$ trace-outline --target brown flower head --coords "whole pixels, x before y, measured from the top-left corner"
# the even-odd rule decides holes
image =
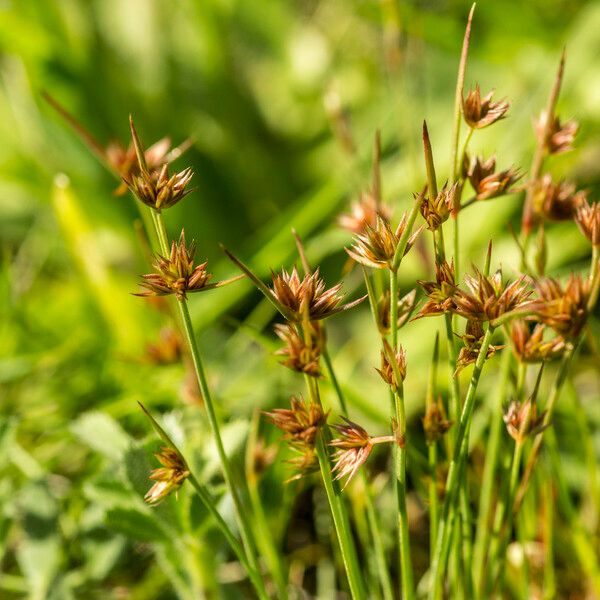
[[[348,476],[345,486],[345,488],[357,472],[361,465],[365,463],[371,453],[373,446],[370,435],[361,426],[342,416],[343,423],[332,426],[339,433],[340,437],[333,440],[329,444],[336,449],[334,456],[335,465],[333,471],[338,479]]]
[[[485,161],[482,157],[473,157],[470,162],[467,172],[468,179],[475,192],[477,200],[485,200],[512,193],[517,190],[512,189],[513,184],[517,182],[523,175],[516,169],[510,168],[496,173],[496,161],[495,157],[491,157]]]
[[[404,213],[397,228],[394,232],[389,223],[378,216],[375,227],[367,226],[364,232],[355,236],[353,245],[350,249],[346,249],[347,253],[356,261],[366,266],[381,269],[387,268],[392,270],[394,257],[401,237],[405,230],[408,218],[408,213]],[[420,228],[410,236],[404,252],[405,255],[409,250],[420,232]]]
[[[350,303],[342,305],[343,297],[340,293],[341,283],[327,290],[324,281],[320,276],[318,267],[313,274],[307,274],[301,280],[295,266],[289,274],[284,268],[280,274],[272,273],[273,286],[272,293],[275,300],[285,310],[285,315],[290,321],[299,322],[320,320],[349,309],[363,301],[364,297]]]
[[[386,206],[377,202],[373,195],[364,192],[361,196],[359,201],[352,203],[350,212],[341,215],[338,220],[340,226],[354,234],[359,234],[364,233],[367,227],[376,228],[378,217],[388,222],[392,211]]]
[[[548,426],[544,424],[545,411],[538,415],[538,409],[536,404],[529,399],[523,403],[516,401],[512,401],[507,408],[503,417],[508,432],[515,441],[522,442],[527,436],[536,435],[542,431]]]
[[[559,117],[555,115],[552,120],[550,128],[547,128],[548,122],[548,112],[544,110],[537,121],[535,121],[534,125],[536,133],[548,154],[558,154],[572,149],[573,142],[579,128],[579,124],[575,121],[571,121],[561,124]]]
[[[568,221],[573,219],[579,207],[586,203],[587,195],[586,191],[580,191],[576,192],[576,186],[572,183],[563,181],[554,183],[550,174],[545,174],[541,179],[531,183],[533,189],[532,193],[534,210],[536,215],[544,220],[555,221]]]
[[[395,391],[406,377],[406,352],[401,345],[394,353],[388,342],[384,340],[384,351],[381,352],[381,369],[376,368],[382,379]],[[398,382],[395,373],[396,369],[402,381]],[[394,364],[389,361],[393,356]]]
[[[588,314],[587,304],[590,296],[591,288],[590,281],[578,274],[571,274],[564,288],[557,279],[548,277],[539,279],[534,283],[540,299],[536,304],[537,317],[559,334],[568,340],[578,337],[586,323]]]
[[[323,332],[322,328],[318,322],[309,322],[305,328],[304,337],[299,334],[297,328],[294,324],[279,324],[275,325],[275,331],[277,335],[286,345],[274,354],[286,357],[281,364],[295,371],[303,373],[315,377],[319,377],[321,373],[319,361],[323,345]]]
[[[436,272],[436,281],[418,281],[418,283],[423,289],[427,295],[428,299],[414,319],[421,318],[427,316],[435,316],[454,310],[454,303],[453,299],[456,289],[453,260],[449,263],[444,261],[440,264],[436,264],[435,268]]]
[[[143,297],[175,294],[179,300],[185,299],[188,292],[197,292],[204,291],[225,285],[239,279],[239,276],[231,279],[209,284],[208,282],[212,275],[207,270],[207,261],[194,268],[195,242],[186,247],[184,231],[182,231],[178,242],[172,241],[170,257],[157,256],[153,266],[157,272],[143,276],[141,286],[147,289],[143,292],[135,294]]]
[[[575,221],[583,235],[590,241],[593,246],[600,246],[600,201],[590,205],[586,198],[584,200],[579,203],[575,211]]]
[[[327,413],[325,413],[320,405],[311,402],[307,403],[301,398],[291,397],[290,403],[291,405],[290,409],[275,409],[272,411],[264,413],[269,420],[276,426],[284,432],[284,439],[292,443],[305,445],[313,447],[318,429],[325,425],[327,418]]]
[[[452,426],[452,421],[448,420],[443,403],[440,396],[436,402],[433,402],[427,407],[425,415],[422,420],[424,430],[427,443],[432,444],[436,443]]]
[[[555,336],[550,339],[544,339],[547,328],[544,324],[536,323],[532,331],[526,321],[521,319],[515,319],[511,324],[511,339],[514,352],[520,361],[526,363],[536,363],[553,360],[562,357],[567,346],[565,340],[560,336]]]
[[[492,91],[482,98],[479,85],[476,85],[475,89],[470,91],[467,96],[463,101],[463,113],[465,121],[471,128],[480,129],[488,126],[505,117],[509,107],[509,103],[503,100],[494,103],[492,99],[494,92]]]
[[[425,198],[420,207],[421,213],[427,224],[427,228],[432,231],[437,230],[448,218],[455,209],[456,198],[459,187],[459,183],[457,182],[451,186],[444,185],[437,195],[437,196],[432,202],[425,191]]]
[[[463,344],[459,352],[455,374],[459,373],[462,369],[470,364],[475,363],[479,354],[484,334],[483,326],[481,320],[473,320],[469,319],[466,325],[465,334],[461,337]],[[485,359],[488,359],[495,354],[496,351],[501,349],[505,346],[496,346],[489,344]]]
[[[528,309],[533,305],[528,299],[532,292],[528,288],[524,275],[509,284],[502,283],[502,273],[500,269],[493,276],[485,276],[474,266],[475,276],[467,275],[464,280],[468,291],[457,288],[453,298],[454,302],[454,312],[470,320],[492,321],[509,312]]]
[[[161,451],[154,454],[163,467],[152,470],[149,478],[155,482],[147,493],[144,498],[147,503],[151,505],[157,505],[170,494],[180,488],[183,482],[190,474],[190,472],[182,456],[172,448],[163,447]]]
[[[168,165],[164,164],[159,170],[149,171],[142,170],[140,174],[132,174],[129,180],[125,180],[125,182],[134,195],[142,202],[155,210],[159,210],[173,206],[191,192],[187,187],[193,175],[193,170],[189,168],[171,175],[168,172]]]
[[[378,302],[377,309],[377,316],[379,332],[386,336],[391,331],[390,310],[390,301],[391,295],[389,289],[386,289]],[[416,289],[413,289],[401,298],[398,301],[397,315],[398,315],[397,325],[398,329],[404,326],[408,321],[414,309],[416,302]]]

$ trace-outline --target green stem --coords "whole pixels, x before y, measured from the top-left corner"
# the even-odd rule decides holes
[[[510,374],[511,354],[506,350],[503,356],[501,375],[495,403],[491,409],[492,417],[488,442],[486,449],[486,457],[482,479],[476,530],[473,570],[476,592],[475,597],[482,597],[482,582],[485,556],[488,548],[490,529],[489,525],[491,510],[494,480],[498,460],[503,422],[502,413],[502,407],[506,393],[507,384]]]
[[[453,456],[449,469],[446,484],[446,492],[439,527],[433,563],[431,569],[433,579],[429,594],[429,600],[435,600],[441,597],[444,575],[450,544],[450,521],[451,510],[454,505],[458,491],[461,472],[468,455],[468,437],[467,433],[471,422],[476,396],[477,388],[493,332],[493,328],[489,326],[482,340],[480,350],[473,371],[463,407],[459,424]]]
[[[227,488],[232,498],[243,544],[252,570],[259,572],[259,565],[250,524],[239,493],[239,485],[235,478],[221,438],[220,427],[215,408],[206,377],[197,341],[195,337],[188,306],[186,299],[177,302],[180,313],[184,334],[189,348],[197,379],[203,399],[212,433],[216,444]],[[169,253],[169,244],[161,212],[152,210],[161,250],[166,257]],[[260,577],[256,589],[259,597],[267,599],[268,595],[263,581]]]
[[[349,523],[347,511],[339,486],[333,479],[330,460],[326,447],[326,443],[328,436],[325,429],[321,429],[316,438],[316,449],[323,481],[328,501],[331,511],[342,557],[349,584],[351,595],[354,600],[366,599],[363,581]],[[311,402],[322,406],[318,390],[318,383],[308,376],[305,376]]]
[[[361,474],[365,491],[365,504],[370,531],[372,536],[379,579],[383,594],[384,600],[393,600],[392,584],[386,560],[381,527],[376,511],[367,476],[362,469]],[[328,374],[337,396],[341,408],[341,412],[344,416],[348,416],[347,404],[333,367],[333,366],[326,344],[322,354]],[[368,279],[368,274],[364,274]]]
[[[556,575],[554,565],[554,507],[555,503],[554,494],[554,486],[546,484],[542,486],[542,491],[544,502],[543,529],[544,545],[545,554],[544,561],[543,594],[543,600],[551,600],[556,598]]]

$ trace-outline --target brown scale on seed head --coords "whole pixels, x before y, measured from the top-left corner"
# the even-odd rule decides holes
[[[457,182],[448,188],[445,184],[432,202],[425,190],[424,195],[424,201],[421,203],[420,210],[423,217],[427,223],[427,229],[434,231],[438,229],[449,217],[456,210],[456,199],[459,188],[459,183]]]
[[[345,250],[354,260],[368,267],[379,269],[392,269],[397,247],[406,227],[409,213],[405,213],[402,217],[398,226],[394,232],[388,221],[378,217],[375,227],[367,226],[363,233],[357,234],[354,239],[352,248]],[[405,254],[409,251],[421,230],[419,229],[409,237],[404,253]]]
[[[190,472],[182,456],[172,448],[165,447],[159,452],[154,454],[163,467],[152,470],[149,478],[155,482],[145,496],[144,499],[149,505],[157,505],[169,495],[180,488],[183,482],[190,474]]]
[[[495,157],[491,157],[485,161],[482,157],[473,157],[469,162],[466,171],[466,175],[475,192],[477,200],[486,200],[514,192],[513,186],[523,175],[516,169],[511,168],[496,172],[496,161]]]
[[[479,85],[475,85],[475,89],[469,91],[468,95],[463,101],[463,113],[465,121],[471,128],[480,129],[490,125],[505,117],[509,107],[509,103],[503,100],[496,102],[492,101],[494,91],[490,92],[482,98]]]
[[[323,345],[323,332],[322,328],[318,322],[309,322],[305,328],[304,335],[300,335],[295,325],[291,324],[279,324],[275,325],[275,331],[278,337],[285,343],[284,347],[274,353],[285,357],[281,364],[295,371],[315,377],[319,377],[321,373],[319,361]]]
[[[474,320],[468,319],[465,330],[465,334],[461,337],[463,344],[459,352],[455,374],[459,373],[462,369],[470,364],[475,363],[478,357],[484,335],[485,334],[481,320]],[[505,346],[495,346],[490,344],[486,354],[486,359],[491,358],[496,352]]]
[[[336,479],[341,479],[347,476],[346,486],[357,472],[361,465],[365,463],[371,453],[373,446],[370,436],[365,429],[343,416],[343,423],[332,426],[338,433],[340,437],[331,441],[330,445],[335,448],[333,473],[336,473]]]
[[[365,193],[360,196],[360,201],[352,203],[349,213],[342,214],[337,220],[340,226],[354,234],[360,234],[365,232],[368,227],[376,228],[378,218],[388,222],[391,216],[390,209],[376,200],[372,194]]]
[[[511,402],[507,408],[503,417],[505,423],[509,434],[515,441],[521,442],[527,437],[531,435],[536,435],[545,429],[548,425],[544,423],[545,411],[538,415],[538,409],[536,403],[529,399],[522,403],[518,401]]]
[[[579,128],[579,124],[572,120],[562,124],[558,116],[554,115],[548,129],[548,116],[547,111],[543,110],[539,118],[534,123],[535,131],[543,146],[548,154],[557,154],[572,150],[574,140]]]
[[[511,339],[514,352],[520,361],[526,363],[537,363],[561,358],[567,348],[567,344],[562,336],[555,336],[550,339],[544,339],[545,334],[548,329],[545,324],[536,323],[531,331],[527,321],[520,319],[515,319],[511,324]]]
[[[427,302],[423,306],[414,319],[430,316],[435,316],[450,312],[454,309],[454,303],[453,299],[457,287],[455,283],[454,268],[453,260],[449,263],[444,261],[435,265],[436,277],[436,281],[419,281],[417,282],[424,290],[428,298]]]
[[[532,182],[532,192],[534,212],[540,219],[551,221],[567,221],[572,220],[575,216],[579,207],[587,203],[587,193],[584,191],[576,191],[576,187],[573,183],[562,181],[557,183],[553,182],[551,175],[545,174],[542,178],[536,181]]]
[[[593,246],[600,246],[600,201],[590,205],[586,198],[579,203],[575,210],[574,219],[583,235],[590,241]]]
[[[133,172],[124,181],[135,196],[142,202],[155,210],[159,210],[171,207],[177,203],[193,190],[186,188],[193,176],[192,168],[187,168],[182,171],[169,175],[167,164],[163,164],[159,169],[148,171],[142,170],[139,174]]]
[[[381,353],[381,368],[375,368],[385,383],[386,383],[395,391],[404,380],[406,376],[406,353],[402,345],[394,352],[388,342],[384,339],[384,349]],[[397,380],[396,369],[401,379],[400,383]],[[390,361],[393,360],[395,364]]]

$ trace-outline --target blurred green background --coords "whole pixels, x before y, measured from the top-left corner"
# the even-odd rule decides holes
[[[170,431],[191,449],[205,479],[220,485],[203,417],[181,361],[161,366],[148,348],[171,321],[167,305],[151,305],[131,296],[139,274],[147,272],[147,256],[133,223],[140,217],[131,196],[112,196],[117,183],[40,95],[49,91],[103,144],[115,139],[127,142],[130,112],[146,146],[167,134],[176,145],[191,137],[192,147],[175,165],[194,167],[197,190],[165,215],[172,237],[184,227],[218,278],[235,273],[217,246],[222,241],[266,277],[270,271],[296,262],[291,226],[306,239],[310,260],[321,264],[330,284],[341,278],[349,236],[335,225],[335,216],[369,186],[373,134],[382,130],[384,196],[398,216],[424,181],[420,142],[421,123],[427,118],[440,180],[448,171],[454,81],[469,3],[456,1],[350,0],[126,0],[1,0],[0,9],[0,484],[0,598],[170,598],[237,577],[224,568],[213,572],[227,551],[188,495],[153,512],[141,504],[150,465],[148,449],[157,448],[135,404],[138,399],[162,415]],[[600,3],[568,0],[482,0],[476,10],[467,80],[511,100],[510,118],[475,137],[474,147],[487,155],[497,152],[499,167],[529,166],[534,142],[532,121],[546,102],[562,47],[567,46],[567,68],[558,114],[581,121],[576,151],[551,160],[550,168],[557,177],[568,174],[580,185],[598,191],[600,150]],[[272,311],[246,281],[191,300],[192,311],[227,426],[229,447],[241,457],[249,419],[256,407],[273,407],[301,388],[299,380],[275,366]],[[378,363],[377,338],[365,307],[333,320],[330,329],[336,365],[353,403],[353,413],[375,429],[387,427],[387,400],[373,368]],[[491,237],[507,274],[518,268],[518,256],[506,225],[510,220],[518,227],[522,197],[496,199],[464,216],[463,269],[481,259]],[[401,332],[408,354],[407,400],[417,427],[435,324],[418,321]],[[582,268],[588,258],[588,245],[572,224],[548,230],[550,272]],[[296,492],[280,490],[286,469],[279,464],[268,475],[275,528],[283,530]],[[401,275],[407,292],[414,279],[428,276],[426,255],[413,254]],[[350,294],[360,286],[360,273],[350,273],[344,287]],[[223,586],[231,598],[240,597],[240,587]],[[596,406],[589,417],[600,421]]]

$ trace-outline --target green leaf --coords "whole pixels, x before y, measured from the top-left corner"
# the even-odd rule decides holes
[[[70,428],[73,434],[82,442],[97,452],[110,459],[118,461],[122,459],[123,455],[129,446],[131,439],[128,435],[114,419],[103,413],[94,411],[90,411],[82,415],[72,424]]]
[[[135,509],[125,508],[115,508],[107,511],[105,519],[107,527],[128,537],[135,540],[160,543],[169,541],[170,537],[159,519],[154,516],[150,511],[144,512]]]

